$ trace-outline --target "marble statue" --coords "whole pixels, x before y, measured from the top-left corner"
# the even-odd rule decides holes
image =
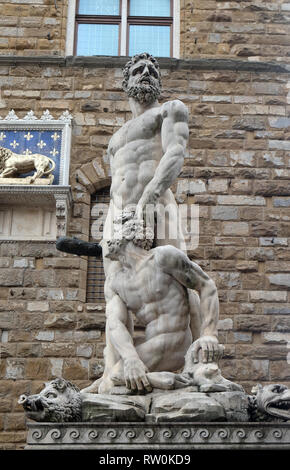
[[[112,177],[110,206],[104,228],[104,235],[102,243],[105,277],[105,298],[107,306],[106,342],[105,357],[105,369],[102,379],[85,390],[96,393],[108,390],[113,384],[109,376],[119,360],[119,355],[111,340],[110,318],[112,310],[112,302],[115,297],[115,292],[111,285],[112,280],[121,267],[120,261],[107,256],[109,249],[108,243],[113,237],[113,223],[122,211],[134,207],[136,219],[141,222],[146,220],[146,208],[151,205],[156,207],[156,217],[160,216],[156,203],[161,207],[171,205],[177,207],[176,202],[170,187],[174,183],[182,169],[189,134],[188,125],[188,110],[180,100],[169,101],[160,105],[157,99],[161,92],[161,79],[157,60],[145,52],[134,57],[125,65],[123,86],[128,95],[133,117],[114,134],[109,143],[108,150]],[[218,310],[214,313],[212,319],[204,322],[203,332],[201,333],[199,298],[194,290],[187,290],[191,314],[191,324],[186,334],[182,336],[188,348],[193,338],[199,340],[199,344],[204,351],[205,360],[218,352],[217,327]],[[165,233],[169,234],[177,230],[177,235],[174,239],[162,238],[155,238],[154,242],[158,246],[169,244],[178,249],[185,251],[184,237],[177,217],[170,217],[165,213]],[[128,360],[125,365],[128,374],[135,373],[128,371],[134,367],[133,362]],[[179,360],[174,360],[178,365],[182,363],[181,357],[186,351],[175,351],[176,356],[180,356]],[[130,309],[128,309],[128,322],[132,322]],[[144,379],[144,373],[140,368],[140,374]],[[150,227],[154,230],[154,225]]]
[[[1,169],[0,178],[9,178],[17,176],[20,174],[28,173],[35,170],[33,176],[30,176],[24,179],[30,184],[34,183],[36,179],[45,176],[49,175],[49,184],[52,184],[54,177],[52,174],[55,168],[55,162],[47,156],[39,154],[33,154],[27,155],[21,154],[17,154],[6,148],[0,146],[0,167]],[[15,179],[14,183],[17,183],[17,179]]]

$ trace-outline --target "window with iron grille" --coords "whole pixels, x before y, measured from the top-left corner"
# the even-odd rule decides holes
[[[174,13],[179,5],[179,0],[76,0],[75,54],[83,56],[102,55],[113,56],[124,55],[129,56],[146,51],[157,57],[176,57],[178,53],[174,50],[173,29],[177,29],[174,19]]]
[[[90,226],[90,242],[99,242],[102,238],[103,228],[110,200],[110,188],[105,188],[91,196]],[[86,299],[87,303],[105,303],[104,294],[104,283],[105,277],[104,273],[102,256],[98,257],[88,257],[87,286],[87,294]]]

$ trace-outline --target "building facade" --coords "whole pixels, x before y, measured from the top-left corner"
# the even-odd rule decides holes
[[[68,0],[1,0],[0,5],[0,126],[10,122],[12,109],[20,121],[27,120],[28,113],[40,120],[47,110],[52,120],[59,121],[63,115],[73,117],[67,121],[70,127],[68,180],[52,185],[48,195],[44,188],[31,192],[0,184],[0,449],[20,449],[24,447],[26,436],[25,416],[17,401],[20,394],[38,392],[45,381],[61,376],[83,388],[102,374],[105,314],[102,288],[103,278],[101,261],[57,252],[54,239],[61,234],[95,241],[101,231],[100,204],[107,204],[110,179],[106,150],[110,137],[131,115],[126,95],[122,90],[122,69],[130,52],[134,53],[146,43],[153,54],[160,55],[163,90],[161,101],[177,98],[185,102],[190,114],[190,138],[184,167],[173,189],[180,204],[193,204],[199,209],[199,244],[188,253],[217,283],[220,301],[219,339],[226,347],[221,366],[224,376],[242,384],[249,393],[255,383],[279,382],[290,385],[290,181],[290,4],[283,0],[251,1],[182,0],[147,2],[148,11],[138,10],[141,2],[107,1],[108,11],[98,10],[100,2]],[[50,231],[37,232],[40,208],[51,212]],[[7,212],[15,222],[15,231],[7,231]],[[24,235],[24,221],[34,214]]]

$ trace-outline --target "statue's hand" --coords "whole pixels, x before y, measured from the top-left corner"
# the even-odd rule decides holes
[[[202,362],[206,363],[209,362],[217,362],[222,357],[224,350],[224,346],[218,343],[218,339],[214,336],[203,336],[196,340],[193,344],[193,348],[192,352],[193,356],[193,360],[195,363],[199,362],[199,355],[200,349],[202,354]]]
[[[146,189],[145,189],[136,207],[135,216],[140,220],[144,220],[153,215],[154,215],[154,210],[155,206],[158,201],[160,194],[156,192],[156,193],[153,192]]]
[[[149,392],[153,390],[148,379],[146,375],[147,369],[143,362],[140,359],[132,358],[124,360],[124,377],[127,388],[131,390],[141,391],[145,390]]]

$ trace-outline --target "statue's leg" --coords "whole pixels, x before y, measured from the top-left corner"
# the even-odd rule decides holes
[[[162,334],[148,340],[140,344],[135,344],[138,355],[149,371],[147,375],[149,382],[151,376],[153,387],[169,389],[174,388],[176,374],[173,374],[174,371],[181,369],[184,365],[184,356],[191,343],[191,334],[189,330],[188,333],[180,332]],[[121,358],[114,367],[110,371],[110,379],[111,383],[106,383],[106,388],[102,388],[102,392],[108,392],[113,384],[121,385],[125,385],[123,362]]]
[[[190,310],[190,327],[192,335],[193,341],[194,341],[200,337],[201,324],[201,320],[200,299],[198,293],[195,291],[188,289],[188,295]]]
[[[17,174],[17,168],[11,167],[12,168],[7,168],[4,170],[2,172],[0,176],[1,177],[7,177],[11,176],[11,177],[15,175],[16,172]]]
[[[104,372],[101,378],[97,379],[92,385],[81,391],[83,392],[98,393],[102,393],[109,389],[113,386],[110,376],[113,369],[120,359],[118,352],[115,349],[111,341],[110,334],[107,324],[106,325],[106,346],[104,350],[104,360],[105,364],[104,368]],[[112,201],[111,201],[104,227],[103,238],[102,243],[103,263],[105,275],[105,283],[104,287],[105,295],[105,300],[107,304],[110,300],[106,292],[106,284],[111,281],[108,279],[117,271],[120,269],[120,263],[106,258],[106,254],[108,253],[107,241],[113,237],[113,221],[119,212],[113,205]],[[133,337],[133,322],[130,313],[128,313],[128,322],[127,327]]]
[[[31,184],[32,183],[38,178],[41,178],[43,176],[45,169],[46,165],[42,162],[38,163],[35,163],[35,171],[33,175],[30,180]]]

